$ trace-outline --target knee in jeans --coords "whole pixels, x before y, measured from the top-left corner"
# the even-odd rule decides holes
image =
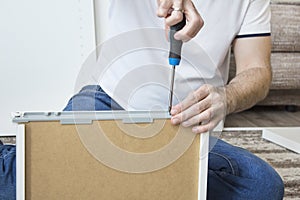
[[[273,192],[274,198],[272,199],[276,200],[279,199],[277,200],[282,200],[284,195],[284,184],[281,178],[277,173],[276,176],[272,179],[274,180],[270,180],[273,184],[272,183],[273,187]]]
[[[284,195],[284,184],[281,178],[278,173],[274,170],[270,170],[268,171],[264,171],[265,175],[260,177],[260,178],[261,179],[256,181],[262,185],[259,186],[258,184],[255,188],[258,190],[262,190],[260,191],[266,195],[262,195],[262,196],[266,196],[266,199],[278,200],[282,200]]]

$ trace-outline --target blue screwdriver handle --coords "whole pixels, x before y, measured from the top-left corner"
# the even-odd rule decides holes
[[[170,27],[170,31],[169,36],[170,43],[169,60],[169,64],[173,66],[179,65],[180,64],[181,56],[182,44],[184,43],[180,40],[176,40],[174,37],[175,33],[183,28],[186,24],[186,18],[184,13],[183,16],[183,20],[177,24]]]

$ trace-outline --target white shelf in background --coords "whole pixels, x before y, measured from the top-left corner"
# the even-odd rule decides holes
[[[300,154],[300,127],[286,127],[284,128],[265,128],[263,131],[262,137],[265,139],[284,147],[297,153]]]

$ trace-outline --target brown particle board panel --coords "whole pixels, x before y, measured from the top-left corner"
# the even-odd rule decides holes
[[[101,126],[103,130],[108,130],[106,135],[113,143],[121,148],[134,153],[147,152],[151,152],[162,147],[173,139],[178,131],[178,127],[173,127],[167,119],[160,133],[148,139],[139,139],[125,134],[119,127],[118,129],[115,121],[94,121],[92,125],[62,125],[58,122],[54,121],[50,122],[30,122],[25,124],[25,145],[26,149],[25,160],[25,177],[26,183],[25,191],[27,200],[79,199],[92,200],[96,199],[107,200],[148,200],[152,199],[161,200],[175,199],[182,200],[198,200],[199,151],[200,139],[198,134],[188,149],[180,158],[170,165],[156,171],[143,173],[128,173],[119,171],[106,166],[97,160],[84,146],[77,131],[80,129],[86,131],[82,134],[88,136],[96,129]],[[144,126],[146,131],[150,130],[147,124],[140,124],[140,128]],[[184,129],[185,133],[192,130]]]

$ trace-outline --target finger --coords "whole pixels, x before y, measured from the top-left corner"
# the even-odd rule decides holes
[[[197,134],[205,133],[210,131],[214,129],[218,124],[220,120],[216,119],[212,120],[208,121],[210,122],[202,123],[201,125],[195,126],[192,128],[192,132],[196,133]]]
[[[200,23],[196,23],[196,25],[194,25],[191,23],[187,23],[185,27],[179,31],[174,34],[174,38],[177,40],[180,40],[184,42],[187,42],[196,36],[199,32],[203,26],[203,23],[199,22]]]
[[[175,39],[184,41],[185,42],[196,36],[199,31],[200,31],[204,24],[204,22],[202,18],[192,3],[193,2],[188,2],[185,6],[185,14],[187,21],[187,25],[180,31],[179,31],[174,35]]]
[[[197,124],[199,124],[201,118],[199,119],[197,118],[202,117],[204,111],[211,107],[211,101],[209,98],[205,98],[205,99],[193,105],[184,111],[172,117],[171,120],[172,123],[175,122],[178,124],[183,122],[182,126],[186,127]],[[199,114],[200,112],[200,116]]]
[[[215,126],[212,121],[211,123],[210,121],[210,123],[205,124],[193,127],[192,130],[192,132],[198,134],[205,133],[213,129]]]
[[[214,108],[212,107],[210,112],[212,113],[208,114],[207,115],[207,116],[203,118],[199,126],[194,126],[192,130],[194,133],[204,133],[212,130],[218,125],[221,120],[225,120],[223,119],[225,115],[221,114],[218,112],[218,108]],[[210,114],[211,118],[210,120],[204,118],[210,117],[209,116]]]
[[[207,85],[203,85],[197,90],[189,94],[182,102],[178,104],[173,107],[172,107],[171,111],[171,115],[173,116],[180,113],[181,112],[185,110],[194,104],[200,101],[209,95],[211,88],[211,86]]]
[[[219,97],[222,96],[215,91],[214,92],[214,88],[210,89],[212,90],[210,94],[203,100],[188,109],[192,108],[194,109],[194,113],[198,113],[195,115],[191,116],[187,118],[183,117],[183,121],[182,124],[185,128],[186,127],[199,124],[199,123],[208,122],[214,118],[216,118],[220,121],[225,115],[226,117],[226,103]],[[186,111],[185,111],[178,115],[179,117],[182,113],[184,115]],[[177,117],[176,115],[174,118]]]
[[[183,19],[183,5],[182,0],[173,0],[172,11],[170,15],[168,17],[167,15],[166,21],[165,21],[168,26],[172,26],[182,21]]]
[[[205,110],[199,114],[195,115],[182,123],[182,126],[185,127],[189,127],[195,125],[199,125],[200,123],[205,121],[210,122],[213,117],[214,117],[214,113],[212,108],[209,108]]]
[[[170,27],[169,26],[165,24],[165,36],[168,42],[169,42],[169,37]]]
[[[171,15],[167,17],[165,21],[166,25],[171,26],[175,25],[176,24],[177,24],[183,20],[183,12],[179,10],[173,10],[171,13]]]
[[[173,3],[172,8],[177,9],[183,9],[183,0],[173,0]]]
[[[157,14],[158,17],[164,17],[164,18],[168,16],[170,14],[169,12],[172,7],[173,4],[171,0],[160,0],[158,5]]]

